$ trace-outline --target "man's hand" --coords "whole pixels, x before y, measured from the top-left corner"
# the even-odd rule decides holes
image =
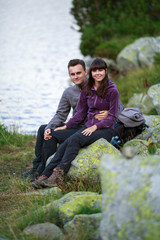
[[[67,126],[65,124],[64,126],[58,127],[54,129],[54,131],[65,130],[67,129]]]
[[[104,111],[100,111],[100,113],[95,115],[94,117],[100,121],[103,119],[107,118],[108,116],[108,111],[106,110],[102,110]]]
[[[51,129],[46,129],[44,133],[44,140],[48,140],[53,136],[50,135],[51,131]]]
[[[90,136],[93,132],[97,130],[97,126],[95,125],[94,125],[90,127],[85,129],[85,130],[82,131],[82,134],[86,136]]]

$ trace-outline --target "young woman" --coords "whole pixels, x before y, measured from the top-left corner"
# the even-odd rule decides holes
[[[32,186],[37,188],[40,186],[47,187],[51,187],[55,186],[64,179],[64,174],[68,172],[70,168],[71,163],[75,158],[80,148],[91,144],[101,138],[106,139],[109,143],[112,138],[113,134],[113,126],[117,116],[118,110],[119,94],[115,84],[109,80],[107,70],[107,65],[104,60],[100,58],[96,58],[91,64],[89,71],[89,75],[88,80],[86,85],[81,92],[80,98],[77,107],[77,111],[73,118],[70,119],[63,127],[59,127],[54,130],[58,131],[63,130],[69,128],[71,128],[73,124],[80,124],[84,119],[87,116],[88,119],[84,127],[82,128],[60,145],[57,152],[54,156],[49,164],[45,169],[42,174],[37,180],[32,183]],[[103,110],[108,110],[108,114],[107,118],[100,120],[96,118],[96,114],[100,113]]]

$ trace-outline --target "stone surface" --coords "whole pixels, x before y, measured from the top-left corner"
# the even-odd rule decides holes
[[[134,153],[135,151],[136,155],[143,155],[141,156],[149,155],[147,145],[148,147],[148,141],[140,139],[132,139],[132,140],[125,143],[123,147],[123,152],[125,148],[134,148]],[[152,138],[152,142],[156,143],[157,145],[157,150],[155,154],[158,155],[160,155],[160,150],[159,146],[153,137]],[[160,138],[159,134],[158,137]],[[159,129],[160,131],[160,128]]]
[[[105,139],[102,138],[92,144],[84,148],[80,149],[79,153],[76,158],[72,161],[72,164],[70,169],[67,175],[73,178],[85,178],[89,177],[94,179],[95,180],[99,178],[98,169],[97,171],[100,161],[100,159],[103,153],[114,154],[117,156],[118,155],[120,155],[120,151],[117,149]]]
[[[61,220],[65,223],[73,219],[74,216],[81,213],[82,209],[89,205],[93,210],[93,211],[101,209],[101,202],[102,196],[96,193],[90,192],[70,192],[58,200],[56,200],[51,203],[50,203],[43,208],[47,211],[53,211],[50,209],[58,209]]]
[[[38,238],[38,239],[42,239],[46,238],[50,240],[60,239],[58,240],[64,239],[63,233],[62,232],[60,228],[55,225],[51,223],[40,223],[42,224],[37,224],[29,226],[26,229],[25,227],[24,233],[28,235],[30,234]]]
[[[143,95],[142,93],[138,94],[139,93],[134,93],[132,97],[129,100],[127,104],[127,107],[137,107],[144,113],[142,114],[146,114],[150,112],[154,107],[154,105],[151,98],[147,95]]]
[[[148,142],[149,141],[138,139],[133,139],[129,141],[124,144],[123,147],[124,148],[130,147],[135,149],[136,155],[146,155],[150,154],[148,152],[148,148],[147,150]],[[147,145],[146,147],[145,145],[146,145]]]
[[[144,115],[145,121],[146,119],[146,124],[151,128],[153,128],[159,124],[160,124],[160,115]]]
[[[160,173],[160,157],[155,155],[143,156],[137,156],[130,160],[126,160],[123,156],[118,158],[112,155],[104,155],[102,159],[100,168],[102,185],[102,205],[103,215],[100,227],[100,233],[102,240],[110,240],[108,239],[117,240],[156,240],[160,239]]]
[[[126,71],[126,70],[138,68],[143,67],[149,67],[153,65],[154,63],[154,56],[158,53],[160,53],[160,37],[143,37],[145,38],[140,38],[135,41],[131,44],[127,46],[118,54],[117,58],[117,62],[118,68],[122,71]]]
[[[160,118],[159,114],[158,116],[150,115],[152,116],[147,116],[145,115],[144,117],[146,121],[146,123],[149,127],[150,128],[146,128],[142,133],[135,137],[135,139],[148,140],[149,137],[151,137],[153,142],[160,143]]]
[[[155,142],[159,142],[160,144],[160,124],[159,124],[153,129],[152,136],[152,141]]]
[[[157,85],[154,85],[149,88],[147,93],[150,98],[151,98],[155,108],[156,108],[157,111],[160,116],[160,84],[155,84]]]
[[[69,239],[73,239],[78,240],[85,239],[100,240],[100,235],[99,228],[100,222],[102,218],[102,214],[100,213],[95,213],[97,214],[92,214],[86,215],[88,214],[82,214],[74,216],[73,220],[69,222],[67,222],[64,226],[65,231],[69,237]]]

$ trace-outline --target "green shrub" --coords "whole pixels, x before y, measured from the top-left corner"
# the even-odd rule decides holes
[[[160,2],[156,0],[139,0],[131,1],[125,0],[121,1],[115,0],[93,0],[95,1],[89,0],[73,0],[72,3],[71,13],[74,17],[81,32],[82,32],[80,48],[83,55],[89,55],[93,56],[97,55],[102,54],[101,49],[104,47],[100,45],[106,44],[107,41],[110,41],[116,37],[118,37],[120,42],[124,37],[133,35],[137,37],[137,38],[147,36],[156,36],[160,34],[160,27],[159,29],[160,21],[159,15],[160,7]],[[107,46],[103,49],[109,48],[107,47],[115,48],[115,53],[113,49],[111,51],[115,56],[116,48],[119,52],[120,46],[118,49],[117,44],[112,44],[114,45]],[[105,50],[107,55],[110,52]],[[97,47],[99,51],[97,52]]]
[[[116,60],[116,58],[119,53],[124,47],[133,42],[136,38],[135,36],[128,36],[130,37],[120,38],[114,38],[99,45],[95,48],[95,55],[98,56],[102,57],[109,58]]]

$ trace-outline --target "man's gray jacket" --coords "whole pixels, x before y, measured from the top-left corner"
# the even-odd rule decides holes
[[[62,126],[63,124],[66,120],[72,108],[73,112],[73,116],[75,114],[76,110],[76,108],[80,94],[81,90],[79,86],[75,85],[70,87],[65,90],[64,91],[61,98],[59,103],[58,108],[55,115],[54,116],[47,125],[45,129],[45,130],[49,128],[54,129],[59,126]]]

